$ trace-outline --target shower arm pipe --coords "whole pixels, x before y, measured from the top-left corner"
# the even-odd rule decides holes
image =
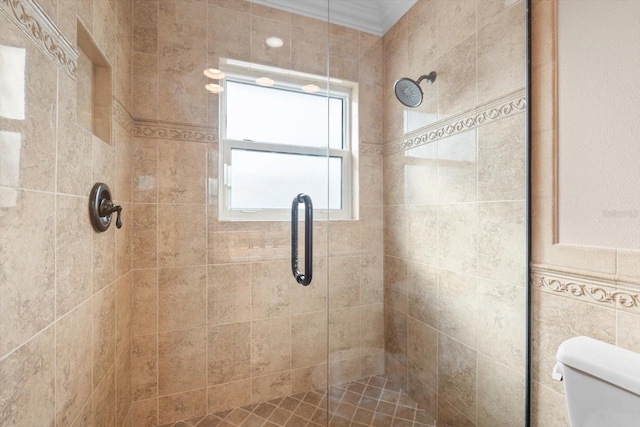
[[[427,83],[428,84],[432,84],[435,80],[436,74],[433,70],[431,73],[424,75],[420,76],[417,80],[416,83],[419,85],[422,81],[426,79]]]

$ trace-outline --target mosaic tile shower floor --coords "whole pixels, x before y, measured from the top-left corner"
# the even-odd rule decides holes
[[[253,427],[272,427],[276,426],[295,427],[320,427],[328,425],[332,427],[366,426],[385,427],[419,427],[436,426],[435,420],[423,410],[417,409],[416,404],[407,394],[383,375],[378,375],[330,387],[329,394],[331,412],[327,413],[326,390],[317,390],[238,408],[207,416],[165,425],[160,427],[230,427],[234,426]]]

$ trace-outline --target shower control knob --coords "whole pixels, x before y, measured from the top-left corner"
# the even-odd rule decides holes
[[[102,199],[100,206],[100,215],[104,217],[110,215],[115,212],[117,213],[116,226],[119,230],[122,226],[122,222],[121,215],[122,207],[114,204],[111,200],[106,199]]]
[[[105,183],[96,183],[93,187],[89,199],[89,212],[92,225],[96,232],[103,232],[107,230],[111,223],[112,214],[117,213],[116,225],[117,229],[122,227],[122,207],[113,203],[110,189]]]

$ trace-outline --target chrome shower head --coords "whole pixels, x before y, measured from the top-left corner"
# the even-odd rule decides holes
[[[436,72],[432,71],[430,74],[421,76],[417,81],[409,78],[402,78],[396,81],[394,85],[394,91],[397,98],[402,104],[408,107],[415,108],[421,104],[423,99],[423,93],[419,83],[426,78],[427,84],[432,84],[436,78]]]

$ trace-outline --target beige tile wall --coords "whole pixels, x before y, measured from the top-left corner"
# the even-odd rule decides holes
[[[0,425],[13,426],[130,425],[132,417],[131,364],[132,287],[131,254],[132,209],[130,183],[130,135],[114,121],[113,141],[99,140],[78,124],[83,111],[77,112],[76,82],[25,34],[37,36],[41,33],[20,30],[4,13],[0,13],[0,49],[22,49],[25,53],[26,70],[23,76],[16,67],[5,77],[24,84],[24,120],[0,117]],[[133,3],[128,0],[40,1],[47,19],[59,28],[62,35],[57,35],[34,14],[50,45],[59,45],[62,36],[76,47],[76,16],[83,21],[112,67],[115,99],[126,108],[131,108],[131,52]],[[116,202],[123,205],[124,227],[118,230],[113,227],[101,235],[93,231],[87,213],[89,191],[96,180],[110,184]],[[3,11],[14,17],[7,5]]]
[[[525,360],[525,144],[525,115],[520,113],[417,147],[384,156],[384,221],[386,372],[439,421],[438,426],[524,426]],[[385,36],[384,143],[395,143],[416,129],[464,112],[493,99],[525,87],[525,1],[506,2],[483,0],[420,0]],[[406,109],[394,97],[392,85],[400,77],[416,78],[433,70],[439,74],[433,86],[422,85],[426,99],[417,110]]]
[[[557,44],[556,0],[534,0],[532,4],[532,181],[532,211],[534,218],[532,238],[532,274],[533,300],[532,323],[532,426],[569,426],[563,384],[551,379],[551,371],[556,361],[555,355],[559,345],[565,340],[578,335],[586,335],[640,353],[640,268],[640,252],[609,248],[581,247],[559,244],[555,231],[557,195],[556,139],[556,45]]]
[[[316,222],[314,230],[315,247],[314,282],[307,289],[295,283],[290,272],[290,226],[288,222],[219,222],[217,201],[218,142],[188,142],[171,139],[134,138],[133,149],[133,336],[133,390],[135,426],[152,426],[325,386],[328,374],[335,383],[384,372],[383,298],[382,155],[360,155],[360,219],[356,221]],[[382,147],[382,85],[383,73],[382,38],[243,1],[139,0],[134,3],[133,72],[133,116],[151,123],[181,122],[188,128],[201,125],[217,133],[218,97],[205,91],[204,68],[218,66],[220,56],[325,75],[329,59],[332,76],[360,82],[360,143]],[[283,38],[284,46],[278,50],[266,47],[264,40],[273,34]]]

